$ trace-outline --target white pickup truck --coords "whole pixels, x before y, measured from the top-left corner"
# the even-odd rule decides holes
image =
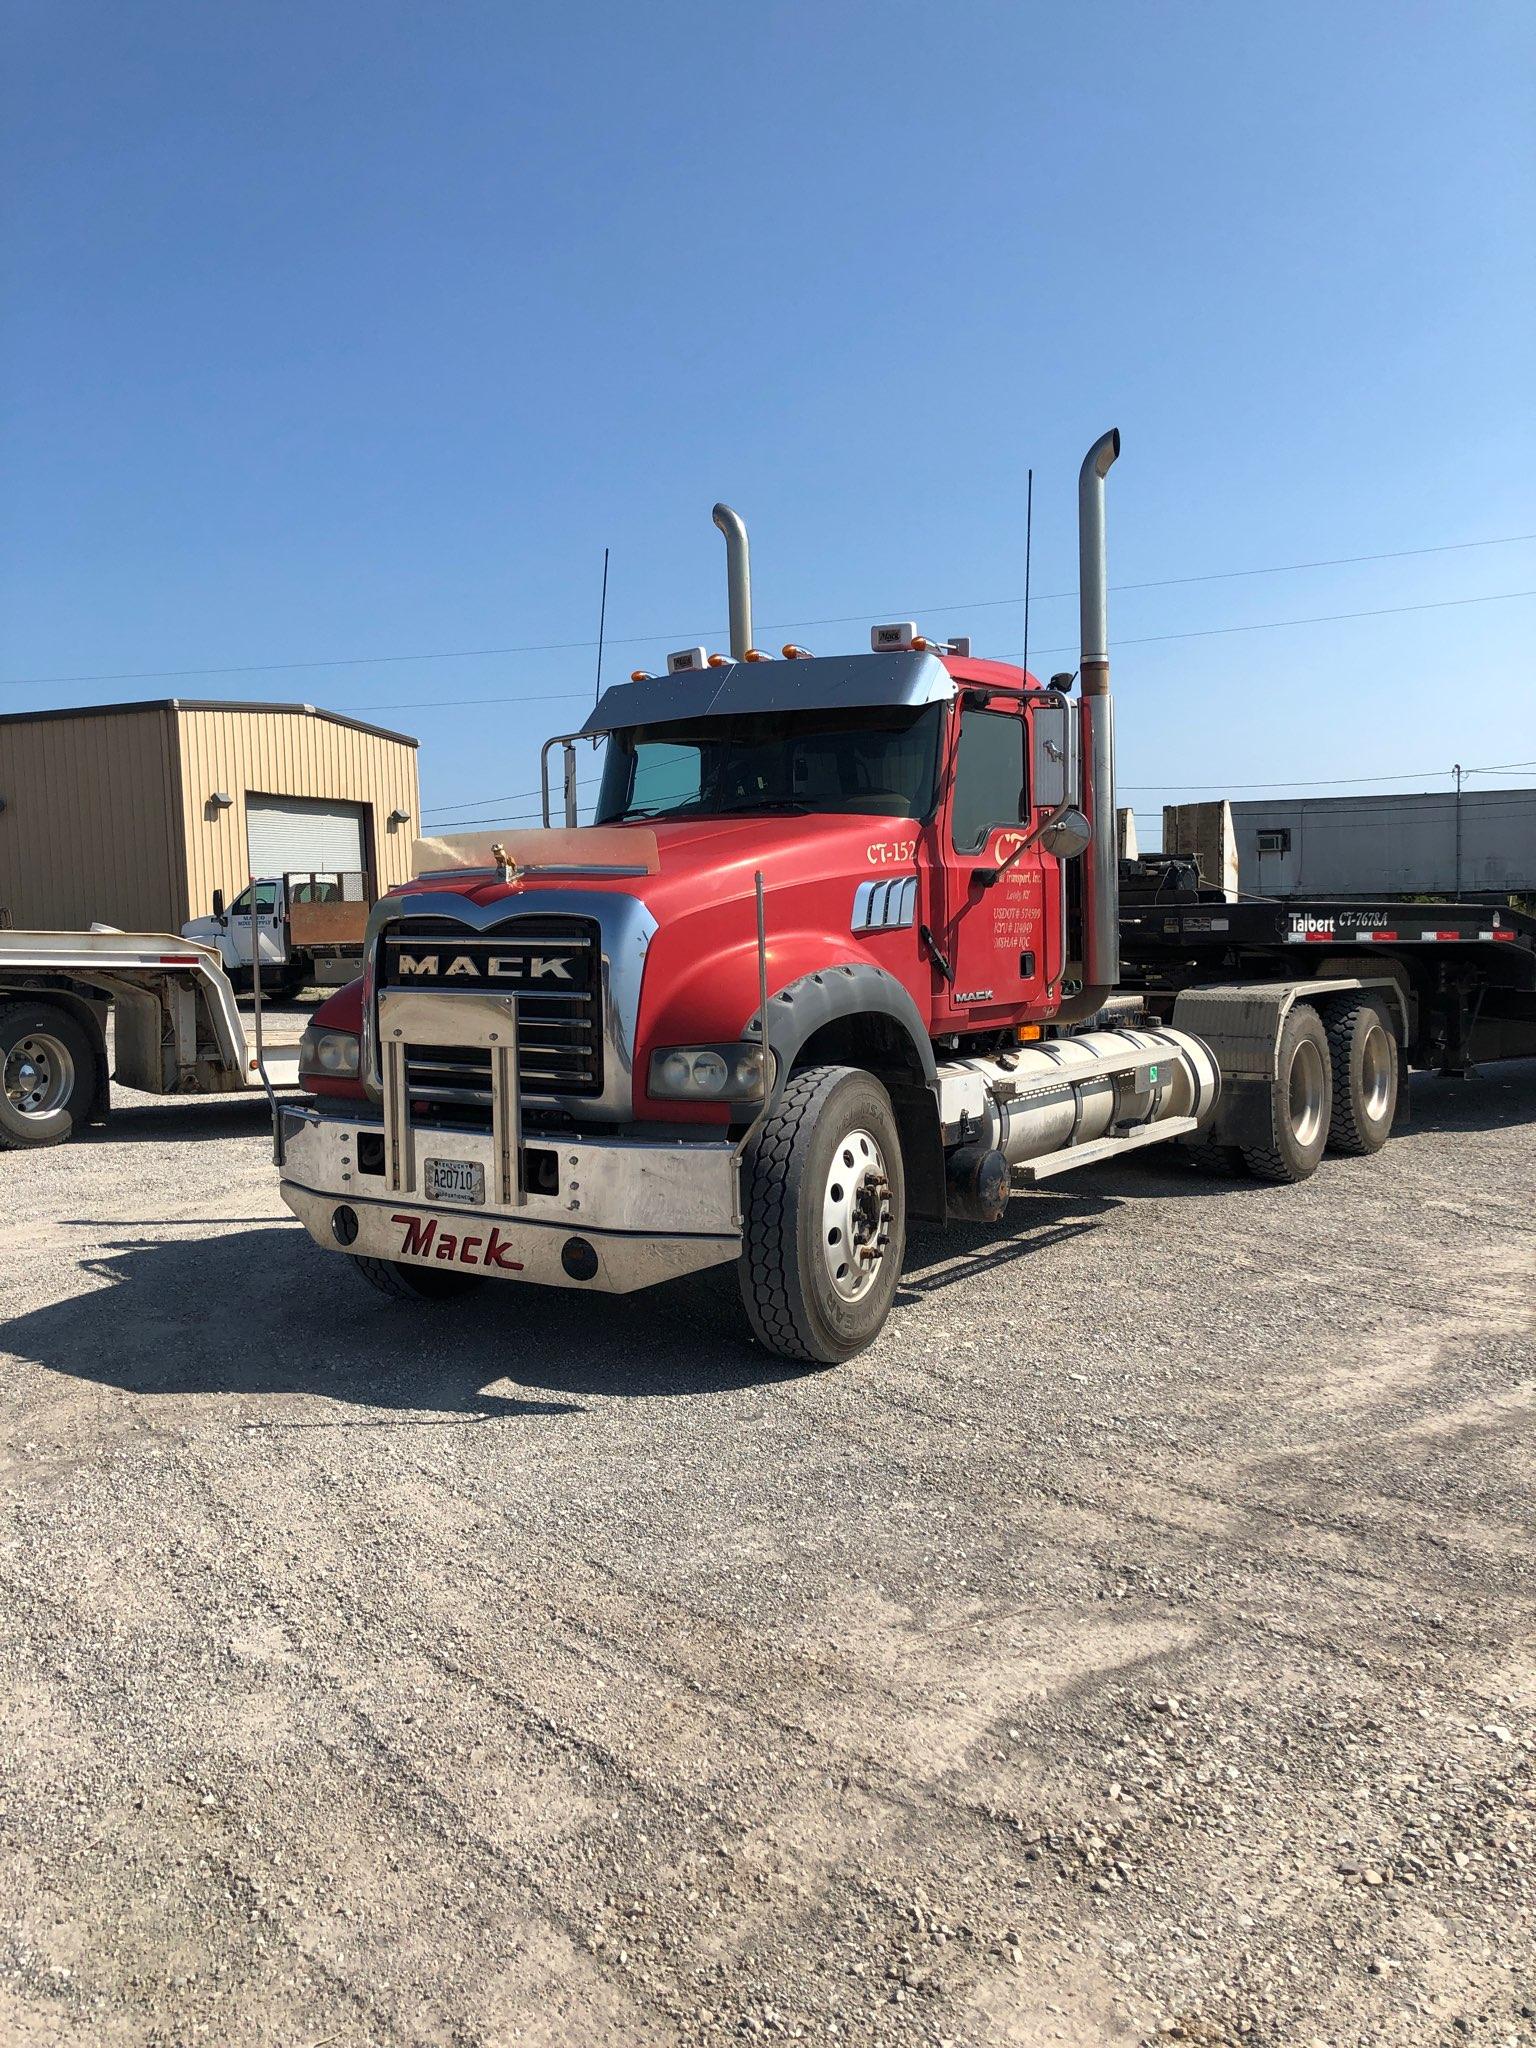
[[[295,872],[255,879],[226,908],[222,891],[214,891],[211,915],[184,923],[181,935],[216,950],[235,988],[250,988],[254,946],[259,945],[264,986],[275,999],[288,999],[307,986],[342,986],[359,975],[367,920],[373,902],[365,874],[355,871]]]
[[[258,1004],[250,1037],[216,948],[166,934],[97,929],[87,932],[0,931],[0,1150],[62,1144],[89,1124],[103,1122],[109,1107],[109,1017],[113,1055],[111,1077],[124,1086],[166,1095],[219,1094],[297,1087],[300,1045],[290,1026],[264,1020]]]

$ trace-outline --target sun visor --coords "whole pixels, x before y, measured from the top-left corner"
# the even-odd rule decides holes
[[[512,868],[532,872],[633,876],[655,874],[660,868],[655,832],[641,826],[596,826],[546,829],[510,826],[502,829],[483,827],[471,832],[416,839],[413,850],[413,873],[416,878],[464,870],[494,872],[503,854]]]
[[[737,662],[715,669],[634,680],[608,688],[580,731],[593,738],[615,729],[699,718],[866,708],[885,705],[914,707],[954,697],[955,685],[943,663],[932,652],[908,651],[889,654],[821,657],[777,661]]]

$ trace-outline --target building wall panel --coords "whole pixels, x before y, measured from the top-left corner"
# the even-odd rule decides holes
[[[180,897],[176,884],[176,823],[170,803],[172,726],[168,711],[156,704],[139,712],[0,720],[0,911],[15,928],[74,929],[100,921],[128,928],[158,928]]]
[[[183,706],[177,714],[180,733],[180,824],[187,855],[184,917],[206,914],[216,887],[232,898],[249,878],[245,798],[251,794],[330,798],[365,807],[375,886],[381,890],[408,879],[419,804],[416,749],[401,740],[294,711],[251,712]],[[223,791],[233,799],[227,810],[211,806],[212,792]],[[407,813],[411,822],[391,827],[389,817],[395,809]]]
[[[1495,895],[1536,891],[1536,790],[1525,789],[1393,794],[1327,798],[1269,799],[1233,805],[1242,888],[1264,895]]]

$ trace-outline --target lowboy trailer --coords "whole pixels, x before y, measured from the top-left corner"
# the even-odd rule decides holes
[[[299,1044],[267,1039],[259,1051],[247,1031],[216,949],[173,935],[99,929],[86,932],[0,932],[0,1149],[28,1149],[61,1144],[109,1114],[111,1078],[133,1088],[166,1095],[221,1094],[295,1087],[299,1071]]]
[[[1536,988],[1536,923],[1479,910],[1483,935],[1458,947],[1465,914],[1425,910],[1442,936],[1366,922],[1294,933],[1295,907],[1226,905],[1174,862],[1118,862],[1104,542],[1105,481],[1120,444],[1111,432],[1090,449],[1079,476],[1081,667],[1049,683],[901,623],[875,629],[868,656],[818,658],[791,644],[774,660],[753,645],[746,533],[738,514],[715,507],[727,550],[730,656],[692,647],[606,691],[582,729],[545,745],[545,830],[422,843],[418,879],[380,901],[370,917],[362,980],[326,1002],[306,1037],[302,1079],[313,1100],[275,1111],[282,1196],[314,1238],[397,1298],[443,1298],[487,1279],[622,1292],[732,1261],[753,1331],[779,1357],[829,1365],[858,1353],[883,1327],[898,1283],[909,1218],[1000,1222],[1013,1190],[1172,1140],[1201,1160],[1283,1182],[1309,1177],[1326,1152],[1376,1152],[1398,1118],[1405,1062],[1429,1053],[1454,1064],[1497,1031],[1519,1050]],[[576,747],[606,743],[594,825],[576,826]],[[560,750],[564,825],[553,824],[547,763]]]

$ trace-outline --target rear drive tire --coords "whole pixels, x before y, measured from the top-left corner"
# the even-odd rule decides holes
[[[440,1301],[456,1299],[484,1285],[483,1275],[422,1267],[355,1254],[350,1261],[366,1281],[385,1296],[398,1301]]]
[[[889,1096],[880,1082],[860,1068],[820,1065],[793,1075],[754,1143],[745,1172],[743,1250],[737,1271],[743,1303],[758,1341],[776,1357],[827,1366],[844,1362],[871,1344],[887,1320],[905,1250],[906,1206],[900,1138]]]
[[[1348,1156],[1367,1156],[1380,1150],[1388,1139],[1396,1113],[1400,1076],[1399,1048],[1386,1006],[1378,996],[1363,993],[1344,996],[1325,1008],[1324,1019],[1332,1067],[1333,1103],[1328,1142],[1330,1150]]]
[[[1243,1148],[1243,1160],[1255,1178],[1278,1183],[1296,1183],[1311,1177],[1318,1167],[1328,1141],[1332,1114],[1332,1069],[1328,1037],[1317,1011],[1299,1001],[1287,1015],[1280,1033],[1276,1077],[1271,1087],[1275,1144],[1267,1148]]]
[[[95,1106],[98,1081],[97,1049],[85,1027],[68,1011],[44,1002],[15,1002],[0,1005],[0,1149],[40,1148],[64,1143],[86,1124]]]

